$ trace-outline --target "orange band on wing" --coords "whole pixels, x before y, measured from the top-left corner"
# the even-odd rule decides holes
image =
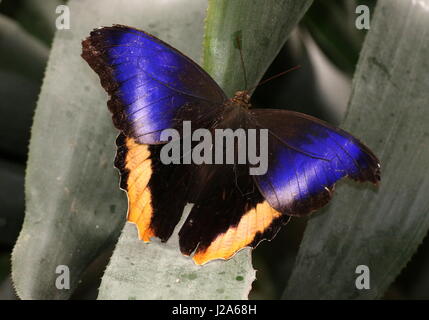
[[[150,227],[153,212],[151,202],[151,194],[149,189],[147,186],[152,174],[149,146],[137,144],[132,138],[126,138],[126,145],[128,150],[125,159],[125,167],[128,172],[127,184],[128,202],[128,221],[135,223],[137,227],[139,236],[140,239],[146,242],[150,241],[150,237],[154,235],[153,231]]]
[[[229,228],[226,232],[219,235],[216,238],[210,245],[210,246],[200,251],[198,249],[193,257],[193,260],[200,265],[214,259],[227,259],[233,256],[240,249],[251,244],[258,232],[262,233],[272,225],[273,221],[281,216],[281,214],[275,210],[265,201],[264,202],[257,204],[257,206],[244,214],[237,226]]]

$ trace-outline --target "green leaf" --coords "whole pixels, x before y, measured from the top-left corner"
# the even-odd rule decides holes
[[[153,241],[147,245],[138,240],[134,226],[127,224],[119,241],[103,278],[98,299],[246,299],[256,274],[251,265],[249,248],[243,250],[227,261],[213,261],[203,266],[196,266],[192,260],[181,255],[178,245],[177,231],[180,227],[180,222],[176,232],[166,244]],[[209,1],[204,47],[204,58],[203,65],[228,94],[244,88],[239,52],[234,44],[236,35],[240,34],[250,80],[252,84],[259,80],[286,40],[289,33],[299,20],[312,1],[280,1],[276,0],[262,1],[254,0],[226,1]],[[194,58],[198,55],[198,51],[192,51],[185,47],[184,43],[199,43],[200,49],[203,32],[203,26],[187,20],[179,8],[173,8],[169,5],[168,12],[178,21],[169,21],[175,30],[183,30],[181,36],[168,38],[170,23],[158,35],[174,46],[186,49],[182,51]],[[182,7],[187,8],[197,6],[195,2],[182,1]],[[192,31],[181,29],[187,23],[192,23]]]
[[[18,160],[23,166],[28,152],[28,143],[30,135],[30,130],[37,99],[39,93],[41,80],[39,83],[17,73],[11,72],[5,72],[0,70],[0,81],[2,84],[0,87],[0,95],[2,102],[0,105],[0,153],[10,159]]]
[[[23,0],[19,1],[13,0],[5,1],[4,5],[6,9],[13,18],[16,21],[28,32],[48,46],[50,46],[53,37],[56,30],[55,21],[59,14],[56,13],[56,7],[67,2],[64,0]],[[72,17],[73,20],[73,13],[71,13]],[[20,2],[17,5],[16,2]]]
[[[358,5],[367,5],[371,11],[374,8],[376,1],[372,0],[354,0],[340,1],[320,0],[315,2],[302,21],[302,25],[306,27],[322,50],[332,62],[342,70],[352,75],[356,66],[361,46],[366,33],[365,30],[360,30],[355,27],[355,21],[358,16],[355,12]]]
[[[3,160],[0,159],[0,190],[3,190],[0,194],[0,245],[5,245],[9,246],[13,245],[20,229],[23,220],[24,204],[24,196],[23,192],[24,178],[24,167],[15,163]]]
[[[146,244],[139,240],[136,228],[133,224],[127,223],[120,238],[100,286],[98,299],[123,299],[127,300],[156,299],[246,299],[251,287],[251,284],[255,278],[255,272],[252,267],[248,250],[239,252],[234,258],[227,261],[215,261],[199,267],[189,258],[182,256],[179,250],[177,232],[166,244],[156,241]]]
[[[47,47],[20,27],[16,22],[5,16],[0,14],[0,69],[4,71],[17,73],[30,79],[39,82],[43,74],[45,68],[48,55],[48,51]]]
[[[29,34],[14,21],[5,16],[0,14],[0,84],[0,97],[2,97],[2,102],[0,105],[0,153],[10,158],[18,159],[23,163],[25,160],[28,150],[28,143],[33,114],[40,88],[49,52],[48,48],[41,43]]]
[[[429,151],[429,111],[427,104],[429,97],[429,10],[429,1],[379,0],[362,50],[354,79],[351,99],[344,127],[361,139],[380,157],[382,169],[382,180],[379,188],[372,188],[369,184],[343,183],[338,186],[334,199],[325,212],[314,216],[309,221],[293,272],[284,295],[286,299],[372,299],[381,297],[388,287],[410,259],[427,232],[429,225],[429,199],[426,194],[429,187],[429,171],[428,167]],[[358,265],[367,265],[370,271],[370,290],[358,290],[354,284],[358,276],[355,272]]]
[[[208,9],[203,53],[204,57],[203,66],[230,97],[238,90],[244,90],[257,85],[263,75],[282,47],[292,30],[300,20],[311,4],[312,0],[299,1],[293,0],[270,0],[266,1],[254,0],[237,0],[233,1],[221,0],[210,0]],[[238,40],[242,49],[245,70],[247,74],[247,88],[244,81],[244,73],[240,63],[240,54],[237,42]]]

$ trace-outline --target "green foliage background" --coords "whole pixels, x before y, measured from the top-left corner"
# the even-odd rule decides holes
[[[429,181],[428,159],[429,37],[428,0],[406,2],[399,0],[362,1],[298,0],[174,0],[169,2],[146,0],[70,0],[71,30],[55,30],[56,7],[65,2],[58,0],[3,0],[0,6],[0,299],[15,299],[15,292],[23,299],[239,299],[272,299],[300,299],[429,298],[428,241],[420,246],[429,226],[427,193]],[[229,95],[244,87],[238,51],[234,46],[235,35],[240,34],[250,84],[299,64],[301,69],[258,88],[253,95],[253,105],[291,109],[312,114],[341,125],[367,143],[382,160],[382,184],[380,188],[341,182],[332,203],[309,219],[295,219],[270,243],[265,242],[252,252],[246,248],[227,262],[217,261],[200,268],[178,253],[176,236],[166,244],[155,242],[145,246],[137,239],[134,227],[124,224],[127,197],[118,189],[118,176],[113,166],[115,132],[106,107],[106,97],[95,75],[80,57],[80,42],[93,28],[114,23],[130,25],[153,33],[201,63]],[[371,290],[358,291],[354,286],[355,268],[360,263],[371,268]],[[368,5],[371,11],[371,29],[367,32],[355,28],[356,8],[360,4]],[[55,289],[56,267],[62,263],[71,268],[71,290]],[[24,205],[24,173],[25,177],[25,210]]]

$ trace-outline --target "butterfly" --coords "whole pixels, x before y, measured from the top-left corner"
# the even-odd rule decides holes
[[[370,149],[350,134],[323,121],[301,113],[284,110],[251,108],[249,92],[239,91],[230,99],[209,75],[192,60],[161,40],[143,31],[121,25],[94,29],[82,43],[82,57],[99,76],[102,86],[111,98],[107,102],[115,127],[121,131],[116,141],[117,149],[115,164],[121,174],[121,188],[128,193],[128,221],[136,224],[140,240],[148,242],[153,236],[167,242],[181,218],[184,207],[189,203],[194,204],[179,232],[179,250],[200,265],[215,259],[228,259],[243,247],[256,247],[261,240],[271,240],[291,216],[305,216],[327,204],[331,198],[335,183],[344,177],[363,182],[367,181],[377,184],[380,179],[380,163]],[[264,175],[249,175],[249,164],[163,164],[160,155],[165,140],[161,139],[162,131],[171,127],[179,130],[184,121],[191,121],[194,130],[198,128],[248,128],[268,130],[268,169]]]

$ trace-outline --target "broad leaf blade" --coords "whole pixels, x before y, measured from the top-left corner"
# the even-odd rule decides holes
[[[360,58],[354,80],[350,104],[344,127],[364,141],[380,158],[382,166],[381,184],[379,188],[351,183],[341,183],[331,204],[324,213],[314,216],[309,221],[292,276],[286,289],[284,297],[288,299],[368,299],[381,297],[385,291],[409,260],[427,232],[429,225],[429,201],[427,195],[429,184],[428,160],[429,156],[429,110],[427,106],[429,98],[429,10],[429,1],[379,0]],[[358,276],[355,272],[358,265],[367,265],[370,271],[370,290],[358,290],[354,284]]]
[[[228,96],[232,96],[236,91],[248,89],[256,85],[280,50],[293,29],[300,20],[313,1],[311,0],[298,1],[294,0],[270,0],[266,1],[254,0],[237,0],[233,1],[223,0],[211,0],[209,3],[204,44],[204,59],[203,66],[226,92]],[[240,41],[248,84],[246,88],[244,80],[244,72],[240,60],[240,53],[236,41]]]
[[[12,261],[12,276],[19,296],[24,299],[47,299],[68,298],[76,286],[83,271],[104,247],[116,241],[125,219],[126,209],[126,196],[118,189],[118,172],[112,167],[116,150],[114,141],[117,134],[106,106],[107,96],[100,86],[97,77],[81,57],[81,42],[94,28],[115,23],[125,23],[138,27],[142,26],[142,11],[149,16],[146,22],[162,28],[161,21],[167,20],[166,2],[117,1],[71,0],[69,6],[75,20],[71,30],[59,30],[55,37],[33,125],[26,180],[26,215],[23,228],[14,250]],[[57,278],[56,269],[57,265],[66,265],[70,268],[71,290],[58,290],[54,284]],[[191,18],[196,14],[195,10],[186,10]]]
[[[135,225],[127,223],[125,227],[103,278],[99,293],[98,299],[124,299],[128,300],[143,299],[246,299],[251,288],[251,284],[255,278],[255,272],[252,267],[248,251],[241,251],[234,258],[227,261],[215,261],[202,266],[195,265],[193,261],[189,258],[182,256],[178,248],[178,243],[177,235],[173,235],[167,244],[156,241],[146,244],[139,240]]]
[[[0,197],[0,244],[4,246],[11,246],[14,244],[22,223],[24,210],[24,195],[23,191],[24,179],[24,166],[0,159],[0,190],[2,190]]]
[[[37,82],[41,80],[46,63],[47,58],[49,53],[47,47],[27,32],[19,25],[8,17],[4,15],[0,14],[0,48],[2,48],[0,55],[0,67],[2,71],[13,72],[26,77],[30,80]]]
[[[56,7],[67,2],[66,0],[46,0],[42,1],[36,0],[22,0],[15,15],[15,20],[27,30],[27,31],[47,45],[52,44],[52,39],[56,30],[55,20],[60,15],[56,13]]]
[[[24,163],[28,150],[28,143],[33,115],[49,52],[48,48],[35,38],[29,34],[14,21],[6,16],[0,14],[0,84],[0,95],[1,99],[0,110],[0,155],[18,159]]]

